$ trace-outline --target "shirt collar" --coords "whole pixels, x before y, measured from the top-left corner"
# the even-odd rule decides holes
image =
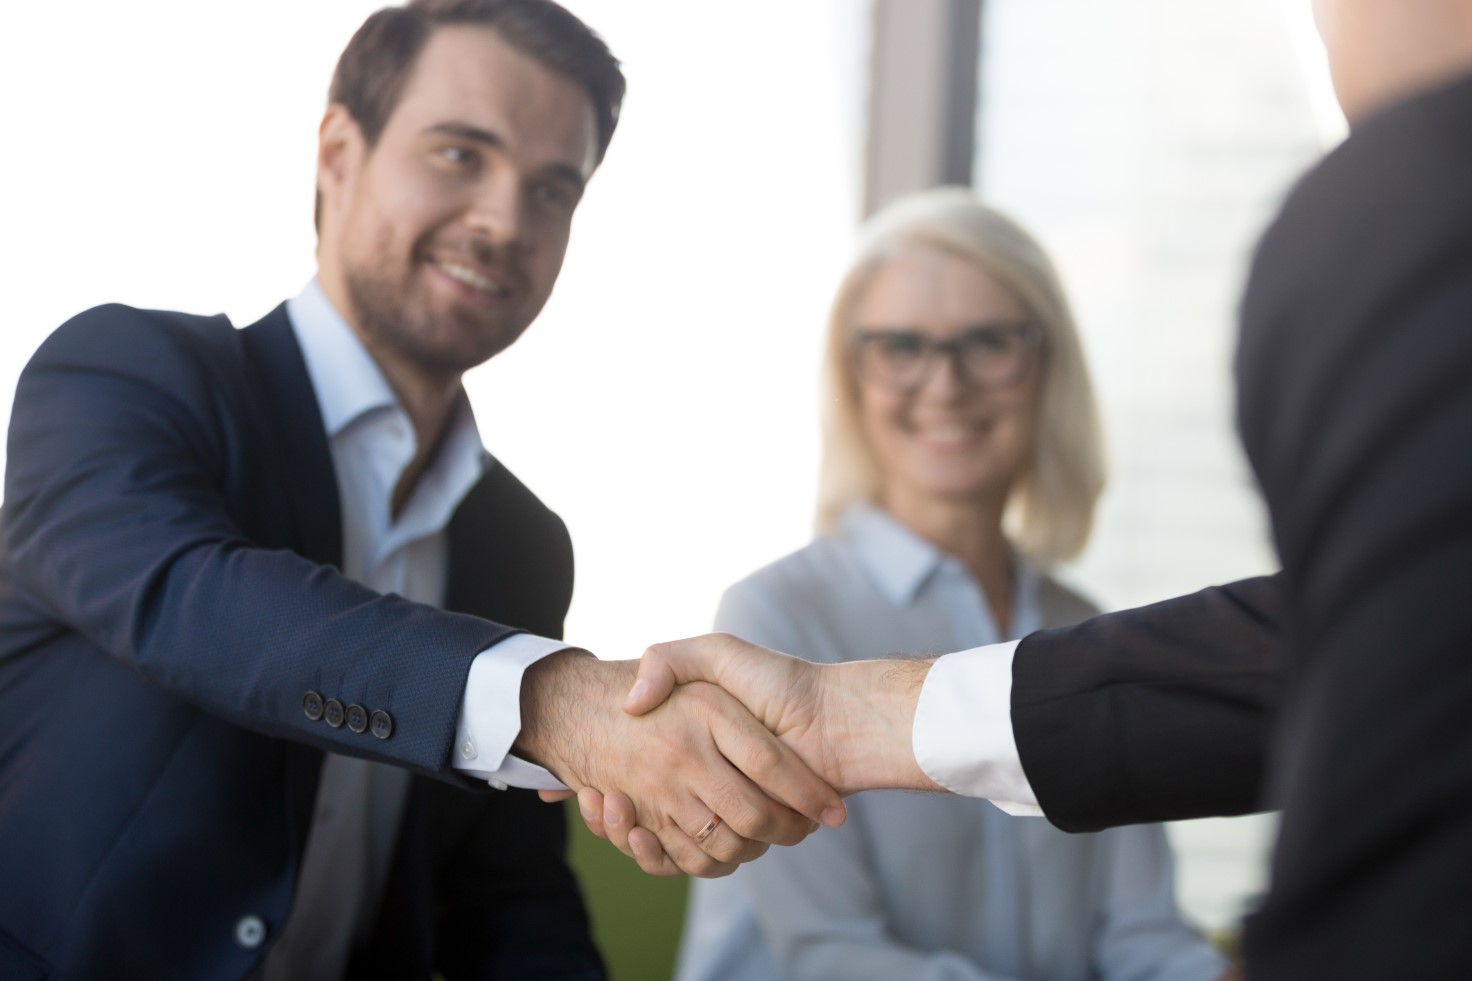
[[[868,503],[858,503],[849,507],[840,518],[840,525],[854,545],[867,573],[888,599],[896,605],[908,605],[941,564],[945,555],[882,510]]]
[[[324,292],[314,277],[297,296],[287,301],[287,310],[314,388],[327,436],[336,443],[353,422],[380,409],[403,411],[380,368]],[[494,462],[484,448],[472,408],[463,391],[436,456],[420,480],[421,490],[416,490],[415,499],[427,498],[425,519],[432,524],[444,524],[457,505]]]
[[[375,409],[398,407],[395,395],[375,361],[323,291],[314,277],[297,296],[287,301],[287,311],[316,394],[327,435],[333,439],[355,420]]]
[[[943,565],[954,564],[961,573],[969,576],[959,563],[901,524],[883,510],[866,501],[849,506],[840,519],[840,527],[853,544],[867,574],[885,596],[896,605],[910,605]],[[1015,626],[1029,631],[1037,629],[1036,601],[1039,594],[1039,573],[1014,552],[1014,565],[1017,570],[1014,601]]]

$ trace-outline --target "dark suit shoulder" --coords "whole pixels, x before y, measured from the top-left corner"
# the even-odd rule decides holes
[[[164,385],[177,397],[196,395],[205,398],[238,377],[243,354],[237,332],[225,316],[199,316],[166,311],[143,310],[120,304],[109,304],[89,309],[65,321],[40,346],[23,373],[23,377],[43,373],[79,373],[132,378]]]
[[[1274,476],[1296,468],[1315,435],[1312,428],[1332,394],[1381,379],[1373,369],[1353,386],[1345,386],[1346,375],[1389,359],[1383,352],[1367,357],[1392,322],[1422,298],[1436,294],[1444,283],[1465,281],[1465,269],[1472,247],[1472,111],[1472,77],[1392,108],[1365,122],[1296,185],[1256,250],[1242,307],[1242,328],[1237,358],[1239,425],[1254,468]]]
[[[162,353],[171,350],[221,350],[230,348],[235,329],[224,315],[203,316],[171,311],[141,309],[118,303],[110,303],[91,308],[73,316],[56,329],[41,346],[41,351],[78,355],[97,350],[112,353],[122,350],[134,351],[139,354]]]

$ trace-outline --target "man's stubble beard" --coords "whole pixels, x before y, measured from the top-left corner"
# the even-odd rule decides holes
[[[445,314],[437,318],[427,310],[410,310],[404,290],[368,269],[360,267],[347,270],[345,284],[356,321],[370,350],[386,349],[397,359],[410,365],[427,376],[448,382],[457,381],[463,373],[485,362],[511,345],[522,334],[529,323],[510,323],[493,330],[489,324],[449,323],[453,315]]]

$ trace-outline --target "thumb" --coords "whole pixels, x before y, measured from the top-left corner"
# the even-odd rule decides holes
[[[623,704],[623,710],[632,715],[642,715],[657,707],[667,699],[676,685],[696,681],[716,682],[722,660],[719,642],[725,635],[715,634],[653,645],[647,649],[640,660],[636,678]]]

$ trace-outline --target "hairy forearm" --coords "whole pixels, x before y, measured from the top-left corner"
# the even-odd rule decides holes
[[[513,745],[513,753],[548,769],[574,790],[588,783],[591,775],[574,771],[574,761],[593,757],[591,742],[598,727],[591,724],[593,716],[615,713],[619,693],[634,679],[634,662],[604,661],[575,648],[549,655],[529,667],[524,675],[521,693],[521,730]]]
[[[914,757],[912,733],[919,693],[935,659],[931,658],[895,658],[821,666],[815,721],[830,756],[828,773],[843,794],[872,789],[944,790],[924,773]]]

